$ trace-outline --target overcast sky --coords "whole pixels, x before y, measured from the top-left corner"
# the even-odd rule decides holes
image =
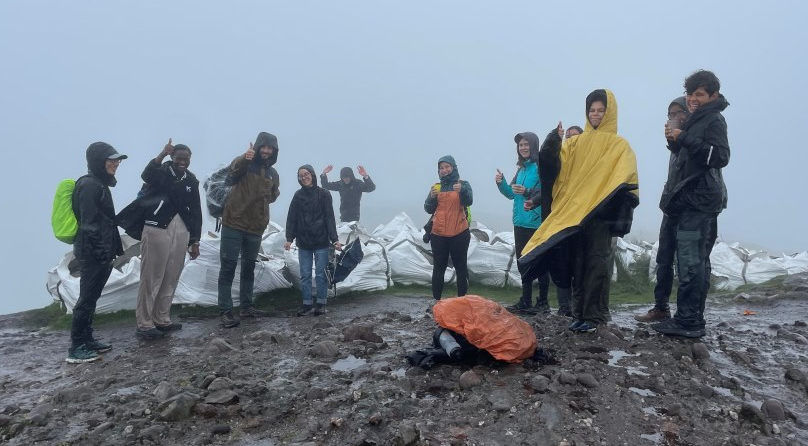
[[[619,104],[619,133],[629,141],[637,155],[641,198],[632,235],[656,242],[661,215],[657,205],[668,165],[663,133],[667,104],[683,92],[683,78],[699,68],[714,70],[731,107],[726,110],[732,158],[724,172],[730,205],[719,219],[720,239],[786,253],[807,250],[805,197],[807,156],[801,132],[808,122],[805,56],[807,3],[795,0],[763,2],[531,1],[354,2],[65,1],[0,1],[0,134],[8,177],[0,192],[0,227],[5,238],[1,280],[0,314],[43,306],[51,301],[45,288],[46,274],[70,248],[51,236],[50,213],[55,186],[63,178],[76,178],[86,172],[85,149],[92,141],[106,141],[130,157],[119,168],[113,193],[118,211],[134,198],[142,169],[170,137],[193,148],[191,170],[201,178],[246,150],[261,130],[278,135],[281,196],[271,208],[271,220],[284,224],[299,165],[310,163],[319,171],[334,163],[333,181],[340,167],[364,164],[378,188],[363,199],[362,218],[370,230],[405,210],[419,225],[427,219],[421,205],[431,183],[437,180],[437,158],[450,153],[457,161],[461,177],[473,184],[473,218],[497,231],[512,230],[510,203],[497,192],[493,179],[498,167],[510,178],[516,170],[514,134],[531,130],[543,138],[559,122],[584,126],[584,97],[595,88],[611,88]]]

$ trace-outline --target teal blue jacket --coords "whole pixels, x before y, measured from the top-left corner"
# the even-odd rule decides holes
[[[525,197],[531,196],[535,189],[540,188],[538,169],[536,163],[532,160],[525,160],[523,166],[517,171],[516,175],[510,183],[503,181],[498,184],[498,189],[505,197],[513,201],[513,222],[514,226],[519,227],[535,229],[541,225],[541,207],[538,206],[529,211],[524,211],[524,205]],[[524,186],[527,190],[523,195],[514,194],[511,186],[515,184]]]

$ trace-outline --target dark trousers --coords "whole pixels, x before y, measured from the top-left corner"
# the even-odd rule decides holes
[[[661,309],[668,309],[674,274],[673,266],[676,249],[676,228],[678,223],[678,219],[663,215],[662,221],[659,234],[659,245],[656,257],[657,268],[656,271],[656,284],[654,289],[655,307]]]
[[[514,244],[516,259],[521,258],[522,251],[537,229],[514,226],[514,234],[515,244]],[[539,291],[539,295],[536,302],[537,306],[547,304],[547,300],[549,289],[549,276],[546,271],[538,276]],[[522,276],[521,286],[522,288],[522,300],[529,301],[532,297],[532,280],[525,277],[525,268],[517,262],[519,271]]]
[[[80,261],[80,292],[79,297],[73,309],[71,335],[72,349],[93,340],[92,320],[97,306],[97,302],[110,275],[112,270],[111,262],[101,264],[94,258],[90,257]]]
[[[609,286],[612,257],[612,239],[611,230],[607,221],[598,218],[594,218],[582,226],[581,231],[570,239],[570,245],[574,262],[573,279],[572,312],[575,319],[588,321],[597,324],[610,320],[608,305]]]
[[[251,307],[254,282],[254,271],[262,236],[234,229],[224,225],[221,230],[220,253],[221,266],[218,281],[218,304],[220,313],[231,311],[233,306],[232,297],[232,287],[239,256],[241,256],[241,263],[239,297],[239,304],[242,309]]]
[[[468,284],[468,277],[467,256],[470,239],[470,232],[468,229],[452,237],[445,237],[432,234],[430,242],[433,256],[432,289],[432,293],[435,300],[440,300],[444,285],[444,276],[450,255],[457,277],[457,296],[463,296],[467,294]]]
[[[717,214],[694,211],[685,211],[677,218],[676,231],[676,253],[679,281],[679,286],[677,292],[677,310],[674,317],[681,326],[698,329],[705,327],[704,313],[707,293],[709,289],[711,266],[709,257],[717,235]]]

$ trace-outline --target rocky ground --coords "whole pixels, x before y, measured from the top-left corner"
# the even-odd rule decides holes
[[[238,329],[219,329],[216,319],[182,320],[183,330],[155,343],[138,342],[129,326],[103,327],[96,333],[115,346],[100,362],[75,366],[64,363],[68,333],[20,328],[20,315],[0,316],[0,442],[12,445],[53,444],[292,445],[808,445],[808,273],[744,292],[712,297],[708,305],[708,335],[699,342],[662,337],[630,318],[649,307],[616,308],[613,322],[588,335],[567,332],[568,319],[554,315],[525,318],[534,326],[541,346],[555,351],[558,365],[436,366],[430,370],[409,367],[403,355],[430,345],[434,325],[427,296],[377,295],[332,300],[327,316],[297,318],[290,313],[244,322]]]

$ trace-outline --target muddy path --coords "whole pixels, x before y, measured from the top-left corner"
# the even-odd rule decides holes
[[[220,329],[217,319],[184,319],[184,329],[151,344],[135,340],[133,326],[100,327],[97,334],[115,347],[99,362],[75,366],[64,363],[68,333],[19,328],[19,316],[0,316],[0,444],[68,444],[389,445],[808,445],[808,327],[808,274],[784,281],[780,287],[712,298],[708,304],[708,335],[699,342],[662,337],[631,318],[648,306],[615,308],[612,323],[586,335],[567,332],[568,319],[554,315],[525,318],[533,325],[541,346],[553,350],[559,364],[436,366],[429,370],[409,367],[403,355],[430,346],[434,323],[429,312],[431,301],[425,296],[375,295],[333,300],[326,316],[297,318],[290,313],[246,321],[233,330]]]

